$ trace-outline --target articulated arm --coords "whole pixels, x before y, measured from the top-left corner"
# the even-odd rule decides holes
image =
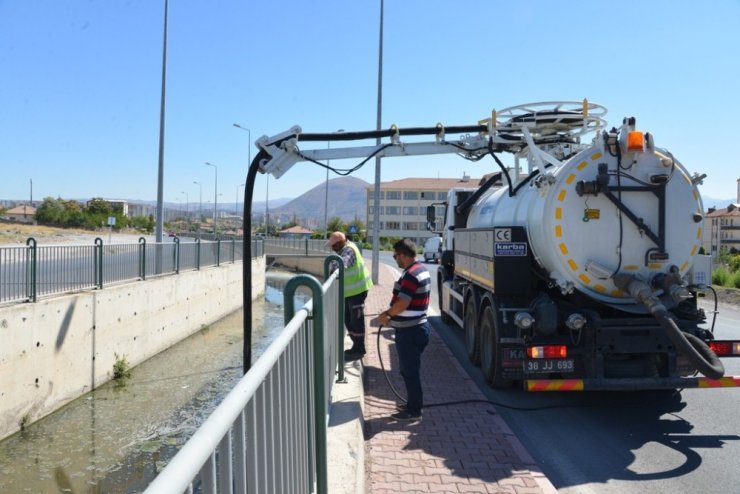
[[[518,153],[528,148],[544,175],[544,161],[557,165],[559,161],[546,152],[549,146],[557,146],[564,143],[576,143],[581,135],[600,129],[606,123],[603,118],[607,111],[603,106],[583,100],[533,103],[493,111],[490,118],[479,121],[477,125],[448,127],[438,124],[434,127],[400,129],[395,126],[385,130],[315,134],[303,134],[299,125],[272,137],[263,136],[255,144],[270,157],[260,163],[260,171],[279,178],[298,161],[312,161],[354,158],[413,156],[457,153],[469,159],[477,160],[487,153],[504,151]],[[318,142],[378,139],[390,137],[390,143],[382,145],[310,150],[299,150],[298,142]],[[434,136],[434,142],[401,143],[401,136],[424,136]],[[457,140],[447,140],[444,134],[461,134]]]
[[[340,148],[326,148],[307,150],[301,150],[298,146],[299,141],[317,141],[318,135],[301,134],[300,126],[294,126],[288,131],[272,137],[264,136],[257,141],[257,146],[266,152],[271,158],[260,163],[260,172],[272,174],[277,179],[299,161],[310,161],[333,160],[376,156],[385,157],[414,156],[457,153],[475,159],[489,152],[488,137],[482,133],[475,135],[465,135],[455,142],[444,141],[444,129],[440,127],[428,129],[409,129],[423,131],[428,130],[437,131],[437,138],[430,142],[402,143],[399,139],[400,135],[419,135],[426,132],[411,133],[410,131],[401,132],[391,135],[391,143],[378,146],[360,146]],[[350,140],[366,139],[388,133],[388,131],[360,132],[352,134],[321,134],[321,141]],[[465,131],[477,131],[486,130],[486,126],[464,127]]]

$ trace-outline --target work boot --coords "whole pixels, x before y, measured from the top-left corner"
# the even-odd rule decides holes
[[[356,360],[361,358],[365,355],[366,351],[363,337],[359,337],[351,336],[353,343],[352,347],[344,352],[345,361],[349,361]]]

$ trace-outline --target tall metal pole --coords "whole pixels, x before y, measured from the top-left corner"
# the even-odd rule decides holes
[[[198,218],[197,216],[198,224],[197,232],[200,233],[200,226],[202,218],[202,185],[200,182],[194,181],[193,183],[198,185],[199,187],[199,199]]]
[[[164,33],[162,63],[161,92],[160,119],[159,148],[158,173],[157,200],[155,239],[157,243],[161,243],[163,239],[164,208],[163,199],[164,161],[164,145],[166,86],[166,66],[167,50],[168,0],[164,0]]]
[[[248,167],[251,166],[251,148],[252,144],[251,139],[251,130],[248,128],[242,126],[238,123],[234,123],[233,126],[248,133]],[[245,236],[248,232],[244,232]],[[246,184],[242,184],[243,187]],[[248,233],[251,235],[251,232]],[[246,210],[246,206],[245,204],[245,208]]]
[[[328,201],[329,179],[329,168],[330,160],[327,160],[326,176],[325,189],[325,217],[324,219],[325,235],[327,239],[329,238],[328,223]],[[331,149],[330,148],[331,141],[327,141],[327,149]],[[335,132],[340,133],[344,132],[344,129],[339,129]]]
[[[374,284],[378,284],[379,260],[379,250],[380,246],[379,237],[379,222],[380,216],[379,212],[380,192],[381,162],[381,158],[376,155],[375,164],[375,177],[373,223],[373,233],[372,270],[372,280]],[[377,104],[377,111],[376,130],[380,130],[382,118],[382,79],[383,57],[383,30],[384,8],[384,1],[380,0],[380,21],[379,44],[378,77]],[[381,139],[378,137],[375,142],[378,147],[381,145]]]
[[[209,166],[214,167],[215,173],[214,197],[214,206],[213,219],[214,223],[213,230],[214,235],[218,234],[217,233],[217,173],[218,167],[215,165],[205,161],[205,165]]]
[[[265,238],[269,237],[269,223],[270,225],[269,216],[269,173],[266,177],[266,190],[265,213]]]
[[[329,239],[328,224],[328,200],[329,178],[329,166],[330,160],[327,160],[326,174],[325,189],[325,215],[324,220],[325,234],[325,238]],[[331,149],[330,148],[331,141],[327,141],[327,149]]]
[[[185,215],[186,221],[186,227],[188,232],[189,230],[189,196],[186,191],[182,191],[180,192],[186,196],[186,217]]]
[[[235,209],[235,216],[239,216],[238,204],[239,194],[239,190],[240,188],[245,186],[244,182],[243,184],[238,185],[236,189]]]

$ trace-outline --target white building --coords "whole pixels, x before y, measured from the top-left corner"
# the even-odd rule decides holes
[[[462,179],[442,178],[410,178],[380,183],[380,218],[379,233],[380,237],[408,237],[418,245],[423,245],[424,241],[435,234],[427,229],[426,210],[429,205],[446,201],[448,191],[454,187],[476,187],[480,179],[472,179],[466,176]],[[367,198],[368,240],[372,241],[374,214],[374,187],[367,187]],[[438,221],[440,225],[443,218],[439,217]],[[439,215],[443,209],[439,208]]]
[[[737,180],[737,201],[725,208],[709,208],[704,220],[704,229],[702,245],[706,253],[715,257],[724,251],[733,253],[740,252],[740,179]]]

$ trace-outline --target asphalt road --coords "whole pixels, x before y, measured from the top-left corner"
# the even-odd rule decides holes
[[[445,325],[438,316],[436,286],[434,282],[433,306],[430,310],[432,324],[490,401],[507,406],[496,406],[499,412],[560,493],[569,494],[726,493],[740,491],[740,469],[736,468],[740,457],[740,389],[734,388],[664,392],[527,393],[518,389],[495,391],[488,387],[477,368],[471,366],[465,354],[462,329]],[[727,310],[721,306],[715,333],[719,339],[740,338],[740,310]],[[740,375],[740,358],[724,360],[727,375]],[[435,278],[437,265],[426,264]],[[393,259],[381,257],[381,261],[394,266]]]

